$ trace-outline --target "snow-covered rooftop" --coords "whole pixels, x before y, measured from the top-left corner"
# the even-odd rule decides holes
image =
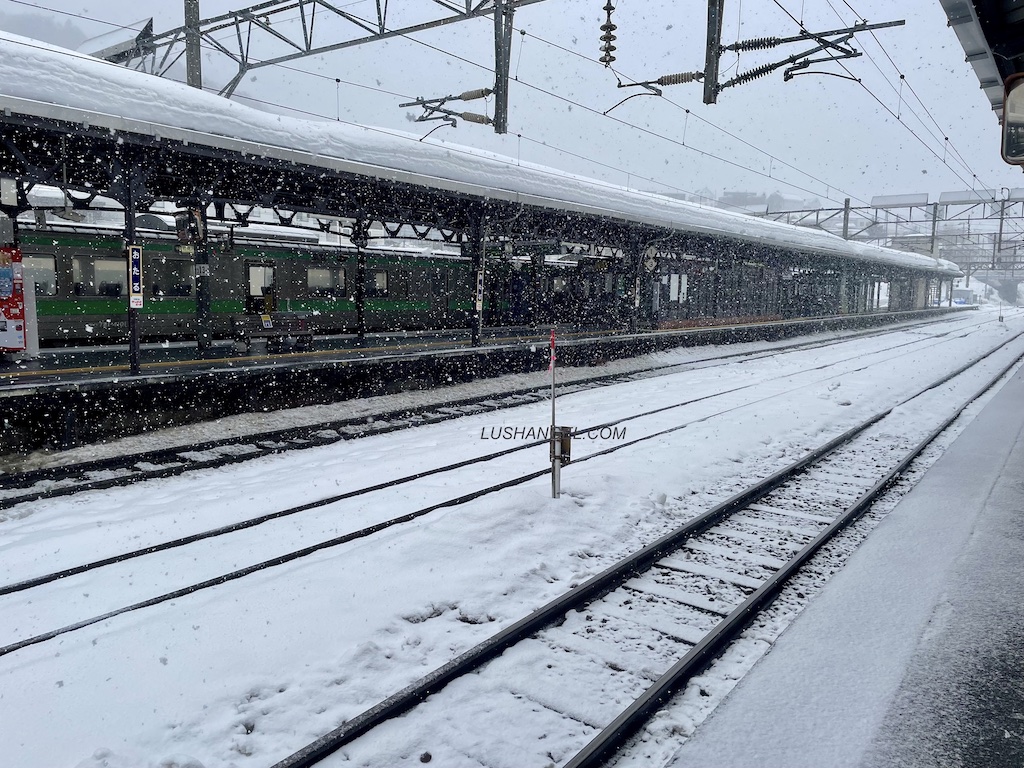
[[[928,271],[946,276],[960,276],[959,267],[946,260],[846,240],[828,233],[701,206],[582,177],[468,147],[441,142],[428,143],[401,132],[334,122],[313,122],[263,112],[181,84],[144,74],[44,43],[0,32],[0,109],[6,114],[20,114],[99,126],[115,131],[164,138],[290,161],[311,166],[511,202],[780,247],[805,252]]]

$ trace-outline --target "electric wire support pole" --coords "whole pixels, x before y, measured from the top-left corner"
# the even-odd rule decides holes
[[[494,133],[503,134],[507,133],[508,116],[508,92],[514,7],[510,0],[494,0],[495,58],[495,84],[494,88],[495,102],[493,123]]]
[[[202,74],[200,40],[200,11],[199,0],[184,0],[184,22],[187,85],[202,90]]]
[[[704,104],[713,104],[717,102],[719,70],[721,51],[721,41],[724,7],[725,0],[709,0],[706,60],[704,78]]]

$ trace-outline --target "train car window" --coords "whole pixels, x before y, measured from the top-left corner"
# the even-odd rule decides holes
[[[277,310],[277,299],[275,289],[275,270],[273,265],[250,263],[246,265],[248,280],[248,294],[246,298],[246,314],[252,315],[261,314],[268,314]]]
[[[57,287],[55,258],[51,256],[24,256],[23,261],[25,281],[26,286],[34,283],[36,296],[51,296],[57,294]]]
[[[105,259],[82,255],[73,257],[72,264],[74,291],[75,295],[117,297],[123,295],[125,290],[127,266],[125,261],[121,259]]]
[[[1004,109],[1002,143],[1002,156],[1005,162],[1015,165],[1024,165],[1024,79],[1018,74],[1010,77],[1006,80],[1004,96]]]
[[[310,296],[341,298],[346,296],[346,274],[343,268],[332,268],[310,267],[307,271],[307,285]]]
[[[165,257],[156,257],[146,260],[146,269],[149,288],[153,296],[160,297],[187,297],[193,295],[193,279],[190,261],[179,259],[169,259]]]
[[[408,270],[404,269],[398,269],[391,272],[388,277],[387,294],[389,298],[397,300],[408,300],[412,294],[412,278]]]
[[[259,265],[249,264],[248,269],[249,297],[260,297],[264,295],[266,289],[272,289],[274,285],[274,267],[267,265]]]
[[[560,293],[566,291],[566,280],[561,277],[554,277],[552,283],[552,291],[555,293]]]
[[[675,302],[682,302],[686,300],[687,286],[687,276],[684,274],[670,274],[669,293],[669,300]]]
[[[385,271],[375,271],[369,286],[368,294],[372,297],[382,298],[388,296],[388,273]]]

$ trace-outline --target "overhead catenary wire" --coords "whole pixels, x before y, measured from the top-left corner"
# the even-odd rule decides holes
[[[780,164],[823,186],[828,190],[833,190],[846,197],[867,203],[862,199],[843,190],[837,185],[829,183],[757,146],[749,141],[725,129],[704,117],[662,94],[658,97],[668,104],[684,112],[687,116],[687,121],[691,115],[695,120],[761,154],[771,162]],[[577,51],[565,47],[532,33],[520,30],[526,36],[531,37],[544,44],[592,63],[598,64],[598,61]],[[783,183],[805,191],[810,191],[770,176],[775,181]],[[615,73],[631,80],[637,80],[616,69]],[[718,160],[716,155],[704,152],[708,156]],[[697,149],[692,145],[686,145],[684,140],[684,145],[691,149]],[[551,94],[558,98],[565,99],[557,94]],[[620,121],[628,125],[633,125],[625,121]],[[754,170],[746,166],[742,166],[748,170]],[[816,195],[821,193],[811,191]]]
[[[926,148],[942,165],[946,167],[963,183],[967,183],[955,168],[950,166],[944,159],[939,157],[938,153],[909,125],[879,97],[859,78],[856,78],[846,65],[837,60],[837,64],[856,82],[886,111],[908,130],[914,138]],[[786,14],[803,32],[808,32],[802,21],[798,19],[777,0],[771,1]],[[972,174],[972,177],[976,179],[977,175],[966,163],[962,163],[966,171]],[[833,11],[844,22],[841,15],[837,13],[829,0],[826,0]],[[887,84],[896,91],[895,87],[886,79]],[[868,54],[868,58],[874,63],[873,59]],[[854,11],[855,15],[861,16]],[[920,118],[914,113],[916,117]],[[923,121],[920,122],[924,125]]]
[[[608,118],[624,126],[694,152],[708,158],[814,196],[822,194],[820,190],[814,190],[772,175],[775,163],[789,168],[826,187],[825,198],[840,203],[838,199],[831,197],[828,192],[835,191],[842,195],[866,204],[863,199],[845,192],[836,186],[814,176],[718,126],[670,99],[665,99],[669,104],[685,111],[688,117],[692,114],[699,121],[762,154],[770,161],[769,170],[765,172],[718,155],[611,115],[605,115],[594,108],[514,77],[516,83],[596,115]],[[665,188],[693,195],[693,193],[662,181],[651,179],[563,149],[546,142],[542,142],[526,137],[528,141],[546,146],[564,154],[590,163],[661,185]],[[370,130],[377,130],[392,136],[402,135],[383,129],[375,129],[356,123],[339,120],[340,115],[329,116],[249,96],[240,96],[245,100],[308,116],[334,120]],[[402,98],[410,98],[409,96],[384,89],[344,80],[282,64],[274,64],[283,69],[337,83],[342,82],[348,85]],[[470,65],[489,71],[490,67],[407,35],[401,35],[407,39],[427,48]],[[42,10],[48,10],[118,28],[129,28],[112,22],[49,8],[22,0],[7,0],[11,2]],[[539,41],[589,61],[599,63],[594,59],[520,29],[522,40],[527,36],[532,36]],[[891,110],[875,96],[876,100],[892,115]],[[784,12],[785,8],[777,0],[773,0]],[[787,10],[786,12],[795,23],[800,24]]]
[[[970,173],[974,173],[969,164],[949,138],[949,132],[938,123],[927,106],[917,93],[903,71],[897,64],[877,36],[873,30],[870,34],[875,43],[885,56],[901,78],[901,85],[905,84],[908,89],[923,109],[930,120],[943,138],[944,143],[954,152],[963,168]],[[893,87],[879,65],[867,50],[863,51],[868,59],[889,85]],[[842,17],[832,4],[831,0],[825,0],[835,15],[842,20]],[[864,19],[849,3],[843,0],[844,4],[853,12],[856,17]],[[924,121],[916,115],[924,127]],[[938,139],[933,133],[933,138]]]
[[[969,183],[962,175],[943,158],[940,158],[936,150],[926,141],[859,78],[856,78],[843,62],[836,60],[840,67],[871,96],[874,100],[900,124],[929,152],[965,186],[969,184],[972,190],[980,183],[984,187],[989,187],[978,176],[955,148],[959,163],[971,176],[973,183]],[[777,0],[772,0],[802,31],[806,31],[802,21],[798,20]],[[887,85],[896,93],[900,93],[870,55],[865,52],[868,58],[883,77]],[[906,81],[905,76],[886,51],[887,56],[901,78],[901,84]],[[924,122],[914,110],[910,110],[933,139],[936,138],[927,127]],[[841,21],[845,21],[832,4],[831,0],[825,0],[830,8]],[[932,119],[944,137],[946,144],[949,144],[948,134]],[[912,89],[910,89],[921,105],[928,111],[923,102]],[[845,3],[858,18],[863,18],[848,3]],[[884,49],[873,32],[871,33],[879,47]],[[1019,233],[1024,233],[1021,228],[1014,226],[1014,230]]]
[[[284,70],[350,86],[401,98],[408,98],[407,95],[385,89],[306,70],[282,63],[273,65]],[[41,5],[23,0],[4,0],[8,2],[51,13],[59,14],[82,20],[105,25],[117,29],[122,29],[138,32],[139,30],[131,26],[123,25],[103,19]],[[204,48],[209,51],[223,53],[217,49],[204,44]],[[226,35],[224,39],[228,39],[231,35]]]
[[[746,140],[715,124],[680,104],[660,94],[659,98],[685,112],[688,121],[690,116],[731,138],[765,155],[772,164],[777,163],[806,176],[812,180],[825,186],[854,201],[862,203],[866,206],[870,205],[869,201],[863,199],[856,195],[848,193],[757,147]],[[596,64],[597,61],[581,53],[544,39],[533,33],[526,33],[539,41],[565,52]],[[786,185],[816,194],[812,191],[773,176],[769,173],[763,173],[755,171],[746,166],[740,166],[748,170],[756,172],[765,177]],[[914,224],[911,219],[895,214],[891,214],[901,223]],[[838,203],[842,201],[831,197],[826,194],[826,198]],[[685,145],[685,133],[683,144],[691,149],[696,149],[691,145]],[[715,159],[723,159],[711,154],[707,154]],[[731,206],[741,210],[746,210],[736,206]]]
[[[607,117],[622,125],[697,153],[701,156],[771,180],[776,183],[813,196],[821,196],[839,203],[837,198],[830,197],[827,190],[834,190],[845,196],[850,196],[835,185],[821,180],[783,160],[724,130],[698,115],[693,116],[700,121],[763,154],[773,163],[779,163],[826,187],[826,192],[809,188],[770,174],[739,162],[722,157],[710,151],[700,149],[659,133],[614,116]],[[548,90],[516,78],[515,82],[578,108],[583,109],[595,115],[604,116],[601,111]],[[490,67],[471,60],[408,35],[401,35],[406,39],[442,54],[487,71],[491,71]],[[282,64],[274,64],[283,69],[323,79],[327,81],[337,82],[337,78]],[[407,95],[348,81],[340,80],[345,84],[401,98],[411,98]],[[305,110],[297,109],[284,105],[276,105],[270,102],[242,95],[240,98],[285,109],[291,109],[300,114],[316,114]],[[67,15],[119,28],[126,28],[112,22],[69,12],[63,12]],[[25,0],[7,0],[41,10],[53,10],[58,13],[62,12],[40,5],[26,2]],[[543,43],[551,45],[550,41],[531,35]],[[678,108],[686,109],[670,100],[666,100]],[[672,189],[672,185],[659,181],[662,185]],[[204,44],[207,50],[217,50]]]

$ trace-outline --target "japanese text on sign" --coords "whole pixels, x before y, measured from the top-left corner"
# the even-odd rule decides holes
[[[143,250],[141,246],[128,246],[128,252],[129,260],[130,294],[129,308],[138,309],[143,307],[144,296],[143,291],[142,262],[142,256]]]

